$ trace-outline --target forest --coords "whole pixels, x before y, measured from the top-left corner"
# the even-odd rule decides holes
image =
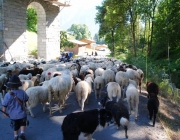
[[[120,59],[127,63],[135,65],[143,70],[145,74],[145,81],[153,81],[159,84],[162,89],[166,90],[164,91],[171,90],[166,87],[175,87],[180,88],[179,77],[180,79],[180,32],[177,31],[180,27],[180,0],[104,0],[101,6],[96,6],[97,11],[95,21],[97,23],[100,25],[99,34],[100,38],[104,38],[110,49],[112,53],[111,56]]]

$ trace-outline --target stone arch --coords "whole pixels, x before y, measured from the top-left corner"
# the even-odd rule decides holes
[[[28,51],[27,45],[26,24],[26,11],[29,5],[35,8],[37,12],[38,18],[38,56],[47,60],[56,59],[54,58],[59,57],[60,53],[60,23],[59,19],[60,8],[57,6],[55,6],[50,3],[46,2],[43,0],[22,0],[14,1],[10,0],[6,0],[4,1],[0,1],[2,6],[1,7],[0,14],[1,18],[3,22],[0,22],[0,28],[2,25],[2,29],[0,33],[0,54],[4,56],[3,60],[10,61],[11,57],[14,58],[27,57]]]
[[[43,58],[45,55],[46,57],[47,52],[46,51],[46,39],[45,41],[46,35],[46,15],[45,10],[42,6],[42,5],[37,2],[33,2],[29,4],[27,8],[30,8],[31,7],[35,9],[37,13],[38,20],[37,25],[37,38],[38,36],[37,43],[38,57]]]

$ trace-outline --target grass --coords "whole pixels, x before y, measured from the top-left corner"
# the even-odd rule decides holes
[[[37,50],[37,34],[32,32],[28,32],[27,30],[26,34],[27,32],[27,39],[28,49],[28,53],[33,52],[31,51]]]

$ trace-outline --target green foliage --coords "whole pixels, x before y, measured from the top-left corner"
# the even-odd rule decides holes
[[[27,20],[26,19],[27,25],[27,29],[28,31],[37,33],[37,14],[35,9],[33,8],[28,8],[26,12],[26,16]]]
[[[37,55],[37,49],[32,50],[29,54],[29,55],[33,55],[37,60],[38,53]]]
[[[96,44],[106,44],[105,41],[104,37],[102,38],[100,38],[98,34],[95,34],[93,39],[96,41]]]
[[[66,47],[72,48],[74,46],[73,43],[72,43],[68,41],[67,32],[65,31],[60,31],[60,41],[61,39],[60,45],[61,49],[64,49]]]
[[[89,30],[87,25],[83,24],[72,24],[70,28],[67,30],[72,33],[76,40],[80,40],[86,38],[88,39],[91,38],[91,34]]]

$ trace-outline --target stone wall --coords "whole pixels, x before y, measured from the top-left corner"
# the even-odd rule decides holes
[[[3,25],[2,36],[0,34],[0,50],[1,54],[4,53],[5,60],[10,62],[11,58],[13,58],[20,59],[18,58],[23,58],[27,57],[28,53],[27,43],[26,26],[26,11],[29,6],[33,7],[36,10],[38,18],[38,26],[37,24],[38,30],[38,56],[47,60],[54,59],[60,55],[60,30],[59,11],[59,7],[51,5],[50,3],[46,2],[43,0],[3,0],[5,1],[0,0],[3,4],[3,10],[0,15],[1,16],[2,14],[3,19],[2,23],[0,21],[0,26],[1,28],[1,24]],[[5,45],[6,43],[7,47]]]

